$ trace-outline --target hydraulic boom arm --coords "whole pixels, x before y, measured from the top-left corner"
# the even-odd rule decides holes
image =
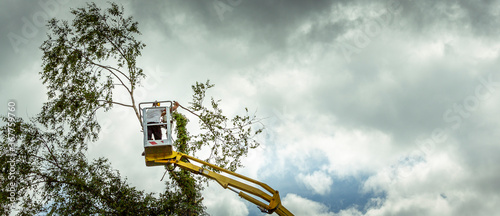
[[[164,154],[160,156],[157,154],[146,154],[146,163],[148,166],[152,166],[172,164],[183,169],[191,171],[192,173],[199,174],[217,181],[223,188],[232,190],[237,193],[241,197],[255,204],[263,212],[271,214],[274,212],[281,216],[290,216],[294,215],[282,205],[278,191],[273,189],[266,184],[219,167],[204,161],[179,152],[172,151],[168,151],[168,154]],[[190,161],[195,161],[200,164],[204,165],[225,173],[230,176],[245,180],[261,187],[267,191],[267,192],[261,190],[255,187],[234,179],[206,169],[189,162]],[[264,203],[254,197],[258,197],[265,201]]]

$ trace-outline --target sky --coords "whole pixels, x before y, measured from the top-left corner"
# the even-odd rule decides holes
[[[245,107],[261,118],[266,130],[258,137],[260,147],[249,152],[238,172],[266,183],[280,192],[283,205],[296,215],[354,216],[393,215],[405,216],[422,215],[495,215],[499,213],[500,191],[500,142],[500,75],[497,71],[500,65],[500,2],[489,0],[419,0],[288,1],[280,0],[208,0],[204,1],[155,0],[151,1],[122,1],[126,15],[139,22],[140,38],[146,45],[137,63],[148,75],[136,93],[136,101],[175,100],[186,106],[191,99],[191,84],[209,79],[215,86],[207,96],[218,99],[225,114],[231,116],[243,113]],[[43,25],[49,17],[72,20],[69,8],[83,7],[84,1],[52,0],[24,1],[0,0],[1,49],[0,112],[7,113],[8,101],[16,102],[17,115],[25,118],[35,116],[47,98],[38,73],[42,65],[39,47],[46,38],[47,28]],[[145,167],[142,151],[142,134],[132,111],[118,106],[109,112],[97,114],[103,128],[99,141],[89,144],[88,158],[106,157],[129,183],[141,190],[160,193],[164,188],[161,178],[164,170],[158,167]],[[214,182],[203,191],[208,212],[213,215],[261,215],[257,208]],[[127,100],[126,95],[116,92],[115,100]],[[95,1],[99,6],[107,7],[106,1]],[[196,121],[195,117],[186,112],[193,125]]]

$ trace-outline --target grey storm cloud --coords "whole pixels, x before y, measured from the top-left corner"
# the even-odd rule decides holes
[[[499,171],[498,94],[500,90],[499,51],[500,1],[447,0],[443,1],[421,0],[290,1],[280,0],[213,0],[207,1],[157,0],[153,1],[121,1],[126,13],[139,22],[140,37],[147,45],[139,61],[149,77],[144,83],[143,99],[170,97],[185,103],[190,99],[190,84],[208,79],[215,83],[214,98],[221,98],[225,111],[236,113],[247,105],[265,119],[266,131],[262,147],[248,160],[253,163],[242,171],[294,191],[287,196],[280,190],[286,204],[301,203],[313,210],[319,215],[493,215],[498,208],[487,203],[499,199],[498,175]],[[52,2],[59,2],[51,10],[57,19],[71,19],[67,9],[81,6],[85,3],[54,0],[26,1],[3,1],[0,9],[2,78],[2,101],[15,96],[24,105],[44,92],[43,88],[32,89],[20,80],[29,77],[33,83],[37,80],[41,54],[38,48],[46,37],[45,27],[35,24],[33,18],[47,12],[42,5]],[[122,141],[120,155],[107,155],[121,172],[142,189],[156,190],[155,170],[144,170],[141,158],[135,157],[141,146],[129,140],[140,139],[135,130],[122,124],[116,128],[110,127],[100,143],[93,145],[92,156],[114,151],[113,132],[127,132]],[[351,194],[363,194],[364,203],[340,203],[343,195],[334,188],[344,179],[356,179]],[[237,200],[224,197],[239,205],[211,204],[211,212],[227,212],[233,206],[245,206]],[[126,112],[108,113],[108,126],[115,121],[125,121]],[[303,182],[311,179],[327,182],[318,194],[314,194],[313,182]],[[10,37],[14,34],[27,39],[15,47]],[[28,25],[35,25],[37,32],[30,35]],[[274,173],[284,174],[288,179],[277,178]],[[241,210],[243,215],[258,213]],[[106,1],[98,1],[98,5],[106,6]],[[154,176],[144,181],[146,175]],[[35,108],[41,104],[29,104]],[[133,159],[124,161],[123,156]]]

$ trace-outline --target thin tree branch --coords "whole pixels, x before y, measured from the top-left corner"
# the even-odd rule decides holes
[[[116,71],[117,71],[123,75],[129,80],[131,79],[125,75],[124,74],[124,73],[119,70],[118,70],[115,68],[99,64],[94,62],[86,57],[86,58],[89,62],[90,63],[97,66],[102,68],[108,71],[118,79],[119,81],[127,91],[127,92],[131,93],[131,91],[128,87],[121,79],[118,75],[111,70],[112,69]]]
[[[201,119],[200,115],[197,114],[191,110],[187,108],[186,108],[183,106],[179,104],[179,108],[180,107],[191,113]]]
[[[126,107],[132,107],[130,108],[135,107],[131,105],[118,102],[105,100],[97,100],[98,102],[102,102],[115,104],[120,105]]]
[[[112,45],[120,54],[127,62],[127,66],[128,64],[130,67],[130,63],[129,60],[128,60],[120,46],[116,45],[108,36],[107,34],[104,34],[105,37]],[[107,20],[104,20],[104,24],[109,28],[111,28],[109,24],[108,25]],[[129,77],[129,81],[132,82],[130,78]]]

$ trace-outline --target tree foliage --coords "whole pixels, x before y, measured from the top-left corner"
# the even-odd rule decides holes
[[[18,118],[13,122],[1,128],[3,141],[0,146],[2,152],[15,152],[15,155],[1,154],[0,159],[2,166],[2,177],[6,181],[2,181],[2,197],[11,196],[8,192],[10,185],[15,185],[15,200],[2,199],[3,214],[11,210],[12,204],[17,204],[21,207],[18,215],[32,215],[44,212],[65,215],[90,215],[94,214],[115,215],[122,215],[135,212],[149,215],[156,205],[157,199],[150,194],[137,190],[122,179],[118,171],[112,169],[106,158],[100,158],[90,161],[81,150],[67,147],[66,137],[60,135],[56,132],[45,132],[32,123],[27,123]],[[8,150],[10,140],[16,143],[14,151]],[[14,179],[9,173],[9,169],[15,169]],[[3,166],[10,160],[16,161],[8,166]],[[8,140],[7,135],[15,139]]]
[[[2,121],[8,123],[1,127],[0,160],[1,183],[0,194],[0,215],[8,214],[14,205],[18,207],[18,215],[33,215],[42,213],[61,215],[206,215],[201,194],[203,188],[202,181],[191,173],[167,167],[169,174],[164,193],[156,194],[141,191],[132,186],[114,169],[106,158],[88,159],[86,153],[89,142],[98,141],[100,126],[95,114],[99,110],[109,111],[115,104],[133,109],[140,124],[139,112],[133,94],[146,74],[137,65],[136,60],[145,44],[136,40],[135,36],[140,34],[137,23],[130,17],[125,18],[123,8],[112,2],[109,8],[102,10],[93,3],[89,3],[84,7],[70,10],[75,17],[72,22],[51,19],[48,23],[49,30],[48,39],[39,47],[43,50],[41,78],[47,89],[48,102],[44,103],[41,111],[36,117],[29,119],[2,117]],[[251,126],[259,121],[255,116],[250,117],[246,108],[246,115],[229,118],[223,114],[219,106],[220,100],[211,99],[209,107],[204,105],[207,90],[214,86],[208,82],[193,85],[193,100],[188,107],[181,107],[198,117],[201,134],[190,135],[186,128],[188,121],[187,117],[175,111],[172,116],[176,124],[175,131],[177,138],[174,144],[176,151],[194,155],[202,149],[210,149],[210,156],[206,159],[217,165],[233,171],[242,166],[241,158],[247,155],[249,149],[256,148],[259,144],[252,138],[263,130],[253,130]],[[112,96],[116,88],[124,89],[130,96],[129,101],[115,101]],[[8,199],[10,189],[15,191],[15,199]],[[11,178],[11,170],[15,170],[14,178]]]
[[[132,17],[123,18],[123,8],[114,3],[107,9],[103,11],[93,3],[88,3],[86,8],[74,9],[70,11],[75,17],[71,24],[67,21],[52,19],[48,22],[49,33],[48,38],[40,47],[43,52],[43,63],[41,77],[48,90],[47,93],[49,101],[45,103],[37,121],[53,129],[62,129],[64,123],[69,127],[70,139],[78,140],[78,142],[84,144],[83,139],[96,140],[100,127],[94,116],[97,109],[102,108],[108,110],[115,104],[132,108],[139,117],[134,98],[134,91],[140,82],[145,76],[142,69],[137,67],[136,60],[145,44],[135,39],[135,35],[140,34],[137,22],[133,22]],[[126,90],[130,97],[130,102],[123,102],[113,101],[113,89],[117,85]]]
[[[190,104],[190,110],[199,118],[200,128],[203,132],[193,136],[194,143],[191,147],[193,152],[197,151],[204,146],[209,146],[210,150],[210,155],[206,160],[224,168],[233,171],[242,166],[241,162],[241,158],[247,155],[249,149],[257,148],[260,144],[253,138],[262,132],[263,128],[253,130],[252,125],[260,122],[258,118],[254,115],[249,115],[248,109],[245,107],[245,116],[237,115],[231,119],[223,114],[219,104],[221,100],[216,100],[212,97],[210,100],[210,106],[205,106],[204,101],[206,97],[206,91],[215,86],[208,81],[205,83],[196,82],[192,87],[193,91],[193,100]]]
[[[201,193],[203,189],[202,182],[190,172],[185,170],[175,170],[173,166],[170,165],[165,167],[169,173],[169,181],[166,181],[166,190],[164,194],[162,194],[162,198],[168,202],[171,202],[172,212],[175,215],[205,215],[205,208],[202,204],[203,199]],[[184,115],[177,112],[172,113],[173,120],[176,124],[175,131],[177,139],[175,141],[173,145],[177,151],[187,154],[192,153],[189,146],[190,136],[186,126],[189,121]]]

